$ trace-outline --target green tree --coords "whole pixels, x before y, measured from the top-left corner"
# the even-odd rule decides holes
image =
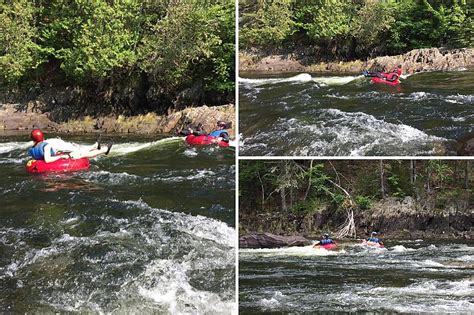
[[[0,84],[4,85],[9,84],[15,84],[28,71],[34,68],[43,61],[39,54],[40,48],[36,42],[36,28],[34,24],[34,7],[29,1],[13,1],[11,2],[2,2],[0,5],[0,40]]]
[[[242,9],[245,13],[242,14],[240,26],[240,42],[243,47],[250,47],[254,45],[261,46],[278,46],[289,36],[295,31],[295,22],[293,21],[292,0],[277,0],[273,1],[258,1],[257,3],[250,1],[242,1]]]
[[[381,2],[377,0],[367,0],[364,5],[360,9],[354,18],[351,25],[351,34],[357,42],[356,51],[358,56],[372,56],[374,52],[380,51],[384,50],[381,44],[388,35],[387,34],[395,22],[393,14],[395,6],[392,2]]]
[[[168,7],[165,17],[158,19],[150,19],[145,27],[148,31],[144,36],[139,49],[140,60],[139,67],[148,74],[155,87],[161,89],[165,93],[175,94],[181,86],[188,86],[200,78],[205,77],[206,88],[228,91],[232,88],[229,83],[233,80],[234,69],[232,57],[234,52],[232,41],[233,23],[230,1],[225,1],[224,5],[203,6],[197,1]]]

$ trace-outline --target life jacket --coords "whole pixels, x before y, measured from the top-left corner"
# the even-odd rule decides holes
[[[227,130],[223,129],[221,130],[215,130],[208,134],[209,136],[216,137],[220,137],[222,133],[224,133],[228,134]]]
[[[319,244],[322,245],[331,244],[333,241],[330,239],[323,239],[321,240],[320,240]]]
[[[379,238],[371,237],[366,240],[369,242],[379,243],[380,242]]]
[[[40,143],[35,145],[31,148],[28,151],[28,152],[32,157],[33,159],[38,160],[44,160],[44,148],[48,143],[43,141],[43,142]],[[50,148],[51,156],[55,156],[57,154],[56,153],[53,148]]]

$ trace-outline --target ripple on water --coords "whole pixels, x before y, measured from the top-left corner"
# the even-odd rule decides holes
[[[265,143],[280,143],[284,140],[286,144],[285,150],[286,154],[295,155],[321,155],[325,156],[336,155],[348,155],[355,156],[366,155],[374,153],[379,154],[384,152],[390,155],[402,155],[415,149],[420,150],[419,154],[430,154],[435,142],[445,141],[445,139],[429,135],[415,128],[406,125],[389,123],[362,112],[348,113],[335,109],[321,109],[308,113],[309,121],[295,118],[279,118],[275,124],[267,131],[258,131],[254,136],[244,139],[241,148],[244,152],[252,154],[265,151],[264,155],[282,155],[282,151],[277,153],[278,147],[266,147]]]
[[[91,312],[109,312],[126,300],[122,310],[143,310],[176,313],[213,313],[234,308],[233,294],[235,230],[223,222],[201,216],[194,216],[150,207],[143,201],[125,201],[110,199],[107,204],[115,204],[137,214],[132,218],[117,218],[105,213],[98,217],[95,232],[78,236],[77,226],[89,226],[91,218],[78,215],[59,221],[59,231],[67,231],[51,239],[48,246],[37,248],[31,244],[24,244],[23,239],[36,231],[25,229],[0,229],[0,235],[3,242],[15,247],[15,256],[11,263],[1,268],[2,280],[15,281],[19,287],[26,281],[37,290],[38,303],[52,310]],[[43,287],[48,283],[55,283],[54,287]]]

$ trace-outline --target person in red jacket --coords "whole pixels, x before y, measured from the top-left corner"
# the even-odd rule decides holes
[[[367,77],[377,77],[384,80],[391,82],[393,82],[401,78],[402,70],[401,65],[399,65],[396,69],[391,72],[368,72],[368,70],[363,70],[363,75]]]

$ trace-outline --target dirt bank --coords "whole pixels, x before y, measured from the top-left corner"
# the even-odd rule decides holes
[[[53,120],[54,115],[49,112],[43,112],[36,102],[30,102],[26,104],[0,104],[0,130],[29,130],[33,128],[38,128],[61,133],[92,133],[96,132],[111,133],[158,134],[162,134],[173,133],[176,128],[181,128],[189,124],[193,124],[202,123],[206,131],[210,131],[214,129],[217,121],[222,120],[228,122],[232,122],[232,128],[230,129],[231,137],[234,133],[233,128],[235,128],[235,107],[233,104],[209,107],[208,106],[194,107],[189,108],[166,115],[158,115],[154,113],[149,113],[144,115],[128,116],[119,115],[117,116],[111,115],[103,117],[96,117],[86,116],[82,118],[63,121],[58,122]]]
[[[274,55],[266,56],[256,53],[240,52],[239,69],[243,72],[324,72],[347,73],[360,73],[363,69],[376,70],[387,70],[392,69],[398,65],[402,65],[404,73],[413,73],[429,71],[453,71],[467,68],[474,67],[474,49],[468,48],[450,50],[438,48],[427,48],[423,49],[417,49],[401,55],[377,57],[366,61],[359,60],[347,62],[320,62],[310,55],[311,53],[298,52],[285,55]]]

